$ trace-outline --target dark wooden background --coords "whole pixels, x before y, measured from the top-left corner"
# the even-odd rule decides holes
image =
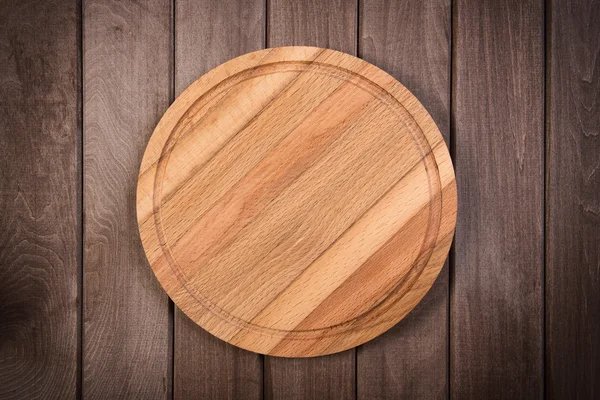
[[[321,399],[600,399],[600,1],[553,0],[425,0],[137,0],[0,0],[0,399],[92,399]],[[265,357],[235,348],[205,333],[176,309],[156,282],[145,259],[136,228],[135,193],[137,173],[146,142],[170,102],[197,77],[226,60],[253,50],[284,45],[311,45],[331,48],[360,56],[394,75],[421,99],[446,137],[455,163],[459,193],[459,213],[455,241],[448,263],[426,299],[394,329],[359,348],[326,357],[299,360]]]

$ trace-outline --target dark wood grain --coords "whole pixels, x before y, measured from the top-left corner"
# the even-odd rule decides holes
[[[456,256],[451,288],[450,354],[451,396],[455,398],[532,399],[541,397],[543,382],[543,235],[544,69],[543,2],[539,0],[498,2],[489,0],[482,2],[458,0],[454,8],[453,103],[455,154],[459,206],[455,245]]]
[[[597,398],[600,391],[600,111],[600,2],[591,0],[515,1],[453,1],[453,95],[449,102],[449,1],[359,0],[359,39],[356,43],[356,0],[267,0],[224,1],[177,0],[174,15],[169,0],[133,2],[90,0],[84,1],[84,55],[79,54],[79,0],[21,1],[0,0],[0,399],[76,398],[78,389],[78,274],[84,260],[83,398],[164,398],[313,399],[440,398],[448,395],[453,398],[539,398],[543,396],[544,48],[544,7],[546,11],[546,314],[546,398]],[[264,358],[264,387],[261,356],[230,346],[202,330],[176,310],[174,353],[167,297],[154,278],[139,243],[135,214],[135,189],[138,167],[147,141],[173,94],[178,94],[202,73],[238,55],[267,46],[317,45],[355,54],[358,43],[359,55],[394,75],[422,101],[448,140],[452,107],[454,155],[459,193],[459,210],[453,276],[446,267],[429,294],[411,314],[391,331],[353,351],[312,359]],[[84,86],[84,154],[81,153],[80,78]],[[176,20],[175,48],[169,46],[173,14]],[[83,255],[81,245],[82,211],[85,216]],[[170,382],[171,361],[174,365],[174,381]],[[83,78],[78,65],[83,55]],[[449,360],[446,342],[449,328]]]
[[[265,399],[300,399],[315,400],[338,399],[354,399],[355,366],[354,349],[344,352],[320,357],[305,359],[287,359],[268,357],[265,366]]]
[[[81,193],[79,160],[81,137],[78,25],[79,17],[77,1],[19,2],[0,0],[0,399],[76,398],[77,391],[78,359],[78,279],[81,257],[79,236],[81,227],[80,209]]]
[[[553,399],[591,399],[600,397],[600,23],[600,1],[553,1],[549,10],[548,21],[550,25],[547,47],[547,165],[547,244],[546,248],[547,270],[547,287],[546,294],[547,316],[546,377],[547,397]]]
[[[264,2],[259,0],[214,0],[199,2],[191,0],[176,0],[175,16],[175,92],[178,96],[186,87],[209,70],[239,55],[264,48],[265,23],[264,12]],[[193,322],[180,310],[176,309],[175,316],[174,369],[174,394],[176,399],[262,399],[262,356],[232,346],[209,334]]]
[[[450,1],[413,2],[402,0],[362,0],[360,4],[359,56],[385,70],[405,85],[422,103],[432,116],[448,143],[449,137],[450,103]],[[448,267],[445,266],[433,287],[420,304],[403,320],[388,332],[357,349],[357,387],[359,399],[394,399],[399,398],[422,399],[443,399],[447,398],[448,326]]]
[[[267,47],[272,47],[298,45],[322,47],[345,52],[349,54],[356,54],[356,26],[357,6],[356,1],[350,0],[302,0],[298,1],[276,0],[267,1],[268,8]]]
[[[149,399],[167,398],[170,386],[169,371],[171,360],[168,298],[154,277],[147,263],[139,238],[135,212],[137,174],[145,146],[156,124],[169,104],[170,75],[169,68],[170,9],[168,0],[133,2],[86,0],[84,6],[84,258],[84,347],[83,396],[88,399],[130,398]]]
[[[333,49],[356,55],[356,20],[357,12],[355,0],[306,0],[289,2],[284,0],[268,0],[267,47],[299,45],[322,47]],[[355,390],[356,379],[355,372],[356,351],[354,349],[324,357],[300,359],[289,359],[273,357],[265,357],[265,379],[265,399],[354,399],[356,395]]]

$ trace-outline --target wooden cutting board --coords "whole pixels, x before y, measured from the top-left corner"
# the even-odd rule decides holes
[[[395,79],[371,64],[342,52],[310,47],[283,47],[250,53],[223,64],[200,78],[178,97],[157,125],[144,154],[137,189],[137,214],[141,238],[149,263],[162,286],[180,309],[203,328],[227,342],[255,352],[279,356],[306,357],[337,352],[354,347],[386,331],[409,313],[431,287],[447,256],[454,230],[456,215],[456,185],[448,150],[436,125],[418,100]]]

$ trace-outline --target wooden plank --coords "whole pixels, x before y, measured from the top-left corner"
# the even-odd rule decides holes
[[[175,12],[175,94],[179,94],[196,79],[213,68],[230,59],[248,52],[264,48],[264,2],[259,0],[212,0],[199,2],[191,0],[177,0]],[[176,399],[258,399],[262,397],[262,356],[232,346],[214,337],[199,327],[177,308],[175,314],[174,377],[174,393]]]
[[[600,397],[600,129],[600,24],[600,3],[591,1],[553,1],[549,10],[548,20],[550,24],[547,52],[547,122],[547,200],[546,207],[547,244],[546,248],[547,306],[546,386],[547,397],[553,399],[581,398],[590,399]]]
[[[283,0],[269,0],[267,4],[267,47],[274,47],[290,45],[299,45],[325,47],[356,55],[356,19],[357,15],[356,0],[306,0],[290,2]],[[343,352],[320,358],[292,359],[265,357],[265,399],[355,399],[355,349]]]
[[[139,238],[135,212],[135,202],[138,171],[145,146],[157,122],[169,104],[170,78],[170,6],[168,0],[153,0],[142,3],[98,0],[85,0],[84,5],[84,218],[84,349],[83,394],[85,398],[167,398],[169,394],[171,357],[170,352],[171,335],[168,298],[157,282],[147,263]]]
[[[498,2],[487,0],[481,2],[458,0],[454,9],[453,104],[456,172],[459,197],[458,221],[455,239],[455,265],[451,288],[450,354],[451,396],[462,399],[498,398],[525,399],[541,398],[543,382],[543,221],[544,81],[544,6],[541,0]]]
[[[304,0],[298,1],[276,0],[268,0],[267,4],[268,8],[267,47],[298,45],[322,47],[345,52],[356,56],[356,29],[357,5],[355,0]]]
[[[316,400],[333,399],[354,399],[354,384],[355,380],[354,359],[354,349],[340,353],[313,358],[303,358],[289,359],[270,357],[266,357],[265,372],[265,399],[312,399]]]
[[[402,0],[364,0],[360,3],[359,56],[385,70],[405,85],[422,103],[432,116],[446,140],[449,144],[450,98],[450,0],[438,0],[427,2],[414,2]],[[446,265],[431,290],[417,307],[402,321],[388,332],[357,349],[357,390],[359,399],[394,399],[399,398],[422,399],[447,399],[448,325],[448,266]]]
[[[0,283],[0,399],[76,398],[78,382],[78,281],[81,257],[80,244],[81,218],[80,151],[81,137],[79,47],[79,20],[78,1],[23,2],[0,1]]]

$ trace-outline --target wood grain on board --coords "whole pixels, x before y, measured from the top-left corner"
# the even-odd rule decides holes
[[[84,190],[84,344],[83,397],[89,399],[126,398],[153,399],[168,398],[171,385],[169,370],[171,366],[169,313],[168,298],[156,281],[147,263],[139,238],[135,214],[136,178],[145,145],[169,101],[170,74],[169,67],[170,10],[168,0],[153,0],[145,2],[86,0],[84,4]]]
[[[356,21],[358,11],[354,0],[303,0],[291,2],[283,0],[268,0],[267,5],[267,47],[292,45],[316,46],[337,50],[356,55],[356,32],[358,28]],[[356,350],[352,350],[328,356],[321,360],[312,358],[299,360],[290,360],[282,358],[265,357],[265,398],[270,399],[325,399],[325,394],[335,392],[338,399],[354,399],[356,385],[355,364]]]
[[[78,32],[79,16],[77,1],[0,1],[0,321],[0,399],[21,399],[48,398],[75,399],[77,392],[78,358],[78,271],[80,267],[80,172],[80,104]]]
[[[547,262],[546,315],[547,326],[546,361],[546,392],[549,399],[581,398],[590,399],[600,397],[600,23],[600,1],[554,1],[548,11],[549,35],[547,45],[547,97],[547,190],[546,217],[547,235],[546,258]]]
[[[400,0],[364,0],[360,2],[359,56],[391,74],[407,87],[422,103],[429,112],[449,144],[450,93],[450,0],[415,2]],[[448,266],[446,265],[431,290],[419,305],[403,320],[388,332],[357,349],[357,387],[359,399],[394,399],[399,398],[422,399],[447,399],[448,325]]]
[[[456,145],[454,158],[457,176],[459,212],[455,241],[455,269],[451,287],[450,354],[451,396],[462,399],[497,398],[531,399],[541,397],[543,382],[543,237],[544,67],[543,36],[544,6],[541,0],[497,2],[491,0],[478,2],[458,0],[454,7],[453,97],[454,137]]]
[[[321,48],[296,46],[276,48],[250,53],[219,66],[195,82],[178,97],[160,121],[147,146],[140,170],[137,195],[137,215],[142,242],[151,266],[162,286],[180,309],[203,328],[227,342],[258,353],[289,357],[309,357],[339,352],[357,346],[386,331],[414,308],[435,281],[448,254],[456,217],[456,193],[454,175],[447,148],[437,126],[415,97],[391,76],[371,64],[341,52]]]
[[[177,0],[175,12],[175,95],[179,95],[194,81],[213,68],[237,56],[263,48],[265,31],[264,0],[213,0],[207,1]],[[176,399],[262,399],[262,356],[232,346],[206,332],[179,310],[175,309],[174,371],[174,394]]]

